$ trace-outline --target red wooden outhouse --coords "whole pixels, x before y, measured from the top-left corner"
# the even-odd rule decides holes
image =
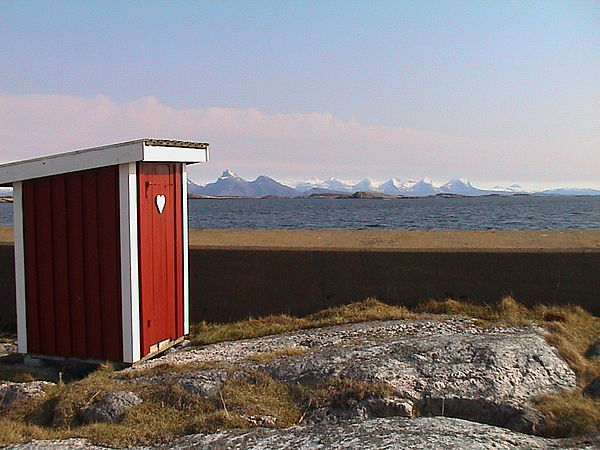
[[[143,139],[0,165],[0,185],[12,184],[14,189],[14,228],[16,275],[18,345],[19,353],[48,358],[67,358],[134,363],[179,341],[189,332],[187,181],[186,164],[208,161],[208,144],[170,140]]]

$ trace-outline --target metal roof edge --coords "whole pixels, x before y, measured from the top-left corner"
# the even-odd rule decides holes
[[[145,138],[143,140],[144,144],[151,146],[174,147],[184,148],[205,149],[209,148],[209,143],[205,143],[192,141],[185,141],[179,140],[163,139]]]

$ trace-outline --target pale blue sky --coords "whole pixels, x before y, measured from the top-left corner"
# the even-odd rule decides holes
[[[156,2],[4,1],[0,3],[0,114],[6,126],[0,125],[0,160],[43,153],[39,146],[55,151],[105,143],[144,134],[205,140],[213,145],[212,163],[195,171],[199,179],[210,179],[227,167],[249,178],[262,173],[288,179],[312,176],[418,178],[426,175],[441,180],[461,176],[481,182],[511,182],[600,186],[600,1],[491,2],[309,1],[172,1]]]

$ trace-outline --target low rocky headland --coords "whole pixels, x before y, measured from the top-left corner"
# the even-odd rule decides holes
[[[81,380],[59,386],[45,381],[0,382],[0,409],[4,411],[3,431],[13,423],[13,438],[4,436],[4,443],[27,441],[7,447],[14,449],[104,448],[97,445],[173,448],[242,449],[313,448],[599,448],[600,435],[592,433],[566,438],[549,437],[559,435],[552,410],[542,408],[544,400],[575,392],[587,401],[598,402],[599,390],[593,381],[581,387],[581,368],[570,365],[550,342],[548,329],[536,323],[508,325],[457,315],[416,316],[408,313],[405,318],[352,323],[283,332],[266,336],[194,346],[189,341],[157,358],[117,372],[104,368]],[[592,345],[585,356],[593,367],[598,356]],[[564,322],[567,318],[546,312],[549,322]]]

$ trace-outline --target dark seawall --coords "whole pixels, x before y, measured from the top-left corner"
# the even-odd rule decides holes
[[[333,305],[338,305],[371,297],[396,305],[412,305],[427,299],[448,297],[492,303],[509,294],[527,306],[538,303],[555,304],[575,303],[596,314],[600,315],[600,253],[563,253],[423,252],[260,250],[192,250],[191,255],[191,320],[228,321],[253,316],[282,313],[305,315]]]
[[[412,305],[430,298],[450,297],[481,302],[495,302],[508,294],[524,304],[577,304],[600,316],[600,232],[571,232],[538,234],[544,242],[533,232],[507,232],[491,234],[487,232],[424,232],[252,231],[192,230],[190,237],[190,315],[192,321],[225,321],[281,313],[304,315],[331,306],[374,297],[391,304]],[[15,326],[15,298],[13,248],[10,242],[0,243],[0,319],[2,328]]]

